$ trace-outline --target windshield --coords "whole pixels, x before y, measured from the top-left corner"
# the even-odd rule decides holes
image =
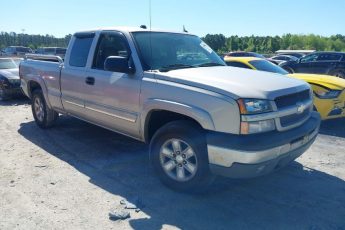
[[[134,32],[133,36],[140,52],[141,60],[143,62],[144,70],[161,70],[159,71],[182,68],[190,68],[206,66],[225,66],[225,64],[222,60],[209,46],[196,36],[184,34],[156,32]]]
[[[264,71],[281,74],[287,74],[289,73],[280,67],[268,61],[264,60],[253,60],[248,62],[258,70],[263,71]]]
[[[0,59],[0,69],[11,69],[18,68],[18,67],[15,62],[11,59]]]

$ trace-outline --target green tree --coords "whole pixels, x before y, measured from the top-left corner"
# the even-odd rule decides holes
[[[226,39],[224,35],[222,34],[218,34],[210,35],[212,34],[207,34],[206,36],[201,39],[210,46],[213,50],[218,51],[224,50],[226,47]]]

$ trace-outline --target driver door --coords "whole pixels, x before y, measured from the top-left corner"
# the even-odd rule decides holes
[[[296,65],[295,72],[300,73],[315,73],[315,69],[316,61],[319,55],[317,54],[312,54],[305,56],[300,59],[298,64]]]
[[[126,38],[122,33],[113,31],[111,32],[102,32],[99,36],[92,63],[90,68],[88,68],[85,74],[87,79],[90,79],[91,83],[84,85],[84,97],[87,119],[118,132],[137,138],[139,137],[139,101],[141,80],[141,76],[138,71],[133,74],[129,74],[125,73],[108,71],[104,69],[104,63],[107,57],[112,56],[119,56],[131,59],[131,52]]]

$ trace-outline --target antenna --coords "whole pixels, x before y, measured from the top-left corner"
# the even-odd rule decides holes
[[[187,29],[186,31],[184,24],[183,26],[183,32],[188,33]]]
[[[152,25],[151,22],[151,17],[152,19],[151,12],[151,0],[149,0],[149,20],[150,32],[152,27],[150,26]]]

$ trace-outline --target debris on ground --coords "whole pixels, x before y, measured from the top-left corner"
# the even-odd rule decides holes
[[[134,201],[132,202],[131,202],[125,199],[121,200],[120,203],[121,204],[125,206],[125,209],[135,209],[137,213],[138,212],[139,212],[141,208],[145,207],[144,206],[141,199],[139,197],[135,197],[132,199],[130,199]]]
[[[48,166],[44,165],[37,165],[34,167],[39,168],[46,168]]]
[[[130,213],[128,211],[124,210],[118,210],[114,209],[109,212],[109,219],[110,219],[115,221],[116,220],[123,220],[129,218],[130,218]]]

